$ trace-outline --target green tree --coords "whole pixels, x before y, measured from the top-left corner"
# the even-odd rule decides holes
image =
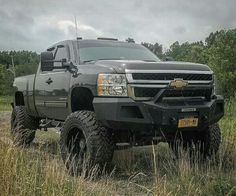
[[[14,78],[13,74],[8,71],[4,65],[0,65],[0,95],[8,95],[12,93],[12,86]]]
[[[134,39],[132,38],[128,38],[127,37],[126,42],[132,43],[135,43]]]
[[[12,90],[12,86],[14,79],[14,78],[13,74],[9,71],[7,69],[6,65],[8,65],[12,64],[12,56],[14,60],[16,76],[21,76],[35,73],[39,62],[39,56],[37,53],[29,51],[0,51],[0,95],[8,95],[12,93],[13,89]]]
[[[186,42],[180,45],[178,41],[171,45],[169,51],[168,49],[164,56],[170,56],[174,58],[174,60],[179,61],[183,61],[199,63],[207,63],[207,58],[208,58],[206,50],[206,47],[203,42],[196,42],[189,44],[191,43]]]
[[[209,44],[208,48],[208,56],[209,58],[208,63],[215,73],[217,78],[219,90],[227,97],[234,95],[236,91],[235,89],[236,87],[236,29],[231,29],[233,30],[222,30],[210,35],[205,41]],[[210,42],[208,41],[211,40]]]
[[[153,44],[145,42],[142,42],[144,43],[140,43],[147,48],[155,54],[161,59],[165,58],[164,57],[163,50],[163,46],[161,44],[157,43]]]

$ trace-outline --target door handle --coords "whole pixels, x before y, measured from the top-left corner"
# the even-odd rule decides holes
[[[51,78],[49,78],[45,81],[47,84],[51,84],[53,82]]]

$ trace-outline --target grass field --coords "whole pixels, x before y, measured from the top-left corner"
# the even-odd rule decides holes
[[[134,148],[115,152],[113,160],[114,171],[108,174],[99,179],[93,179],[91,175],[87,178],[81,177],[72,177],[68,175],[61,160],[58,143],[59,135],[51,130],[48,132],[38,131],[36,139],[30,148],[24,149],[13,146],[10,141],[9,126],[9,112],[2,112],[0,120],[0,161],[0,195],[220,195],[236,195],[236,114],[236,100],[230,100],[226,106],[226,114],[220,123],[223,134],[222,144],[219,153],[214,160],[210,160],[203,163],[199,160],[197,156],[190,160],[185,152],[181,152],[181,157],[177,160],[169,149],[166,144],[162,143],[156,146]]]

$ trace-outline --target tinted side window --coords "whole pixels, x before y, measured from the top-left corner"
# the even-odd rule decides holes
[[[65,47],[60,47],[59,49],[58,47],[56,54],[55,53],[55,58],[53,59],[58,60],[67,59],[68,60],[67,52]],[[59,62],[56,62],[55,61],[54,66],[60,66],[63,65]]]
[[[56,51],[56,46],[55,48],[54,46],[49,48],[46,50],[53,53],[54,56]]]

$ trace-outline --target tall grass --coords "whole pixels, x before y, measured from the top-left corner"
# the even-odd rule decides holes
[[[81,177],[73,177],[69,176],[64,168],[64,164],[60,160],[55,157],[53,157],[49,154],[35,150],[27,150],[21,149],[1,143],[0,144],[0,185],[1,195],[79,195],[83,194],[92,195],[110,195],[112,188],[112,184],[109,180],[109,176],[96,182],[89,179],[85,179]]]
[[[223,134],[222,143],[219,153],[213,159],[203,162],[199,158],[197,154],[190,158],[188,152],[180,151],[180,159],[175,159],[175,157],[166,144],[162,143],[156,146],[132,148],[120,151],[116,151],[113,160],[113,164],[115,168],[115,172],[104,176],[100,179],[94,180],[90,178],[74,177],[69,176],[61,160],[57,142],[59,138],[50,133],[38,132],[36,140],[30,149],[21,149],[5,143],[0,140],[0,195],[146,195],[220,195],[236,195],[236,113],[236,99],[233,99],[226,103],[226,116],[221,120],[220,125]],[[5,127],[1,132],[9,132],[9,128]],[[0,138],[7,135],[0,132]]]
[[[203,162],[201,160],[198,153],[190,158],[189,153],[181,150],[179,159],[175,159],[173,154],[168,148],[166,144],[160,144],[157,146],[133,149],[130,149],[125,152],[118,152],[121,154],[115,156],[115,162],[118,162],[119,167],[124,169],[122,171],[128,174],[138,172],[130,178],[131,180],[129,184],[147,193],[150,193],[156,195],[230,195],[236,195],[236,99],[234,98],[227,101],[225,107],[225,117],[220,121],[220,125],[222,132],[222,143],[219,152],[210,160]]]
[[[0,96],[0,111],[10,111],[11,109],[11,104],[12,100],[13,100],[11,96]]]

